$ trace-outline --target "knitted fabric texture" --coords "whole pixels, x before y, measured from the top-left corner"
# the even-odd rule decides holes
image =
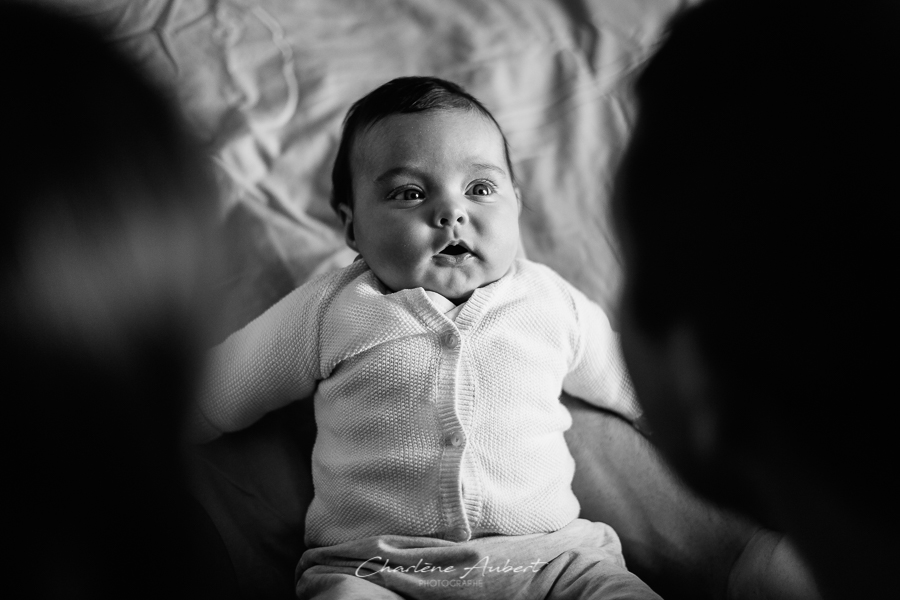
[[[306,543],[311,547],[331,545],[380,534],[421,535],[460,541],[490,534],[512,535],[556,531],[578,517],[579,505],[570,487],[575,467],[562,433],[571,426],[571,416],[558,400],[561,390],[633,420],[639,412],[614,333],[604,312],[549,268],[518,259],[507,276],[474,292],[453,322],[437,310],[421,288],[389,292],[361,259],[346,268],[317,278],[300,287],[214,350],[209,380],[193,420],[198,439],[244,428],[266,413],[313,393],[318,434],[312,457],[315,494],[307,516]]]

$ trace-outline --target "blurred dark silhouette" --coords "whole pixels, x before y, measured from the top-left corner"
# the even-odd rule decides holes
[[[214,195],[206,164],[175,111],[126,58],[117,54],[96,30],[53,11],[15,3],[0,5],[0,60],[3,76],[2,96],[4,196],[0,260],[4,395],[6,522],[3,538],[10,561],[9,598],[155,598],[212,596],[217,590],[204,571],[225,550],[205,546],[201,536],[211,524],[187,492],[180,451],[180,419],[193,390],[202,349],[207,345],[208,282],[215,256],[211,223]]]
[[[614,208],[624,247],[626,279],[623,301],[623,345],[655,442],[680,474],[701,493],[747,513],[790,536],[810,566],[825,597],[883,597],[897,556],[893,495],[883,488],[895,450],[888,447],[893,425],[887,411],[896,393],[891,393],[896,292],[890,283],[896,235],[892,206],[898,198],[899,129],[897,72],[900,65],[900,4],[893,2],[836,3],[712,0],[682,14],[636,84],[639,108],[634,137],[621,166]]]

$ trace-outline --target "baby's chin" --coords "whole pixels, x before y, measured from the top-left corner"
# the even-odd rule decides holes
[[[427,287],[422,287],[427,291],[435,292],[457,305],[462,303],[468,300],[477,288],[461,291],[450,291],[435,289],[430,289]]]
[[[421,288],[427,291],[434,292],[457,304],[467,301],[476,290],[499,280],[510,268],[499,274],[478,268],[470,269],[463,268],[453,274],[440,271],[436,272],[430,269],[421,273],[398,273],[389,269],[385,273],[378,272],[386,269],[374,268],[370,265],[375,275],[388,290],[395,292],[403,290]]]
[[[425,290],[437,293],[456,304],[459,304],[468,300],[477,289],[485,287],[497,281],[501,277],[494,277],[487,280],[481,280],[476,283],[472,283],[468,285],[426,284],[415,287],[421,287]]]
[[[459,304],[468,300],[475,290],[492,282],[483,283],[478,285],[449,285],[432,282],[419,282],[413,281],[397,282],[393,285],[389,282],[387,282],[376,273],[376,275],[385,287],[392,292],[410,289],[422,288],[423,290],[437,293],[455,304]]]
[[[448,285],[436,282],[431,281],[427,282],[410,282],[406,285],[399,286],[399,289],[410,289],[421,288],[428,292],[434,292],[451,301],[455,304],[459,304],[468,300],[476,289],[488,284],[454,285]],[[388,285],[389,289],[394,289]]]

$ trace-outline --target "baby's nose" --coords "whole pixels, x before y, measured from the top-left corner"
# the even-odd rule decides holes
[[[454,201],[447,201],[441,203],[437,209],[435,215],[435,222],[438,227],[447,227],[459,224],[466,224],[468,220],[468,215],[461,203]]]

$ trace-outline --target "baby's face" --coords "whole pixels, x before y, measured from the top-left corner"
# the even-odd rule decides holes
[[[351,154],[354,208],[343,207],[349,245],[359,252],[379,279],[393,291],[422,287],[458,302],[467,299],[474,290],[497,280],[509,270],[517,254],[519,239],[518,219],[519,204],[506,161],[503,140],[495,125],[479,113],[460,110],[435,111],[389,116],[358,136]]]

